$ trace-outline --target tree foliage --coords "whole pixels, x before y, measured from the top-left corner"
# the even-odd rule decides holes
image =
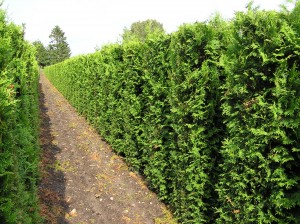
[[[126,28],[125,28],[123,33],[122,36],[123,42],[136,41],[145,42],[146,39],[152,35],[165,34],[165,31],[162,24],[157,21],[152,19],[150,19],[140,22],[135,22],[131,25],[130,29]]]
[[[49,34],[50,42],[48,46],[49,62],[49,64],[53,64],[64,61],[65,60],[71,57],[71,51],[69,46],[67,42],[67,37],[66,39],[65,34],[59,26],[55,26],[52,30],[50,36]]]
[[[42,67],[49,65],[50,65],[49,60],[49,56],[48,52],[46,48],[41,41],[38,40],[31,43],[35,46],[36,50],[36,58],[39,66]]]
[[[48,46],[44,46],[42,42],[38,40],[31,43],[35,46],[36,50],[36,58],[38,62],[39,66],[43,67],[46,66],[61,62],[71,57],[71,52],[68,42],[67,44],[67,39],[65,36],[65,34],[59,26],[55,26],[52,30],[50,36],[49,34],[50,42]]]

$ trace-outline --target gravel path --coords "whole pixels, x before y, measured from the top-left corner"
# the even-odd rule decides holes
[[[42,149],[41,173],[42,177],[39,189],[41,208],[41,212],[45,219],[45,223],[108,224],[123,224],[132,223],[134,224],[173,223],[171,216],[163,204],[159,202],[156,195],[147,188],[141,178],[135,172],[130,172],[127,166],[120,157],[113,153],[110,147],[87,123],[84,118],[80,117],[75,110],[52,85],[43,75],[41,75],[40,84],[40,106],[42,122],[41,123],[40,138]]]

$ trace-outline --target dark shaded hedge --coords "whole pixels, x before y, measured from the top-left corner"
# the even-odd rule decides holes
[[[0,223],[40,223],[37,194],[37,187],[39,156],[38,131],[38,71],[35,59],[34,50],[32,46],[23,39],[24,35],[22,29],[12,23],[8,23],[5,18],[6,16],[4,12],[0,10]]]
[[[64,62],[45,68],[45,73],[50,80],[66,97],[97,129],[101,134],[126,161],[143,174],[151,187],[159,194],[160,198],[170,205],[181,223],[299,223],[300,206],[299,187],[299,172],[300,80],[299,72],[300,66],[299,35],[291,18],[299,16],[292,12],[269,12],[250,8],[246,13],[237,13],[233,21],[225,22],[216,17],[208,22],[181,26],[178,31],[168,36],[153,37],[144,43],[133,42],[123,45],[110,45],[93,54],[73,58]]]

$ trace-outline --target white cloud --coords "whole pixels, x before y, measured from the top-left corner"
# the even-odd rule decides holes
[[[59,25],[67,36],[67,40],[70,45],[73,55],[92,52],[97,45],[100,46],[107,43],[117,41],[125,26],[129,27],[133,22],[140,21],[147,19],[155,19],[162,23],[168,32],[172,32],[176,30],[178,26],[184,23],[191,23],[197,21],[203,21],[209,19],[212,14],[218,11],[226,18],[232,17],[235,11],[244,10],[248,0],[211,0],[207,1],[199,0],[119,0],[87,0],[83,1],[75,0],[6,0],[4,6],[8,10],[8,14],[14,22],[19,24],[26,23],[26,38],[31,41],[39,39],[45,44],[48,44],[51,30],[55,25]],[[256,2],[264,8],[269,9],[277,9],[284,0],[257,0]]]

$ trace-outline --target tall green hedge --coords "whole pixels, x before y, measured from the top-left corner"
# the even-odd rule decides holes
[[[224,91],[222,108],[226,118],[225,122],[227,127],[228,135],[224,142],[221,152],[223,159],[220,182],[217,188],[221,202],[219,223],[300,223],[300,187],[299,183],[300,153],[300,64],[300,38],[282,15],[276,12],[270,12],[254,10],[250,10],[246,13],[237,13],[233,25],[232,33],[233,37],[224,60],[230,62],[225,65],[227,78],[223,87]]]
[[[24,35],[22,29],[12,23],[7,22],[5,16],[4,12],[0,10],[0,223],[39,223],[40,219],[39,214],[37,194],[38,165],[39,159],[38,130],[38,72],[34,54],[34,50],[32,46],[23,39]]]
[[[299,33],[291,22],[294,12],[268,12],[250,8],[246,13],[237,13],[233,21],[223,21],[218,16],[207,22],[181,26],[178,31],[170,35],[153,37],[143,43],[131,42],[121,45],[110,45],[93,54],[76,57],[61,63],[45,68],[45,74],[62,93],[96,128],[101,134],[125,160],[144,175],[150,187],[156,191],[162,200],[170,205],[179,221],[185,223],[297,223],[300,206],[299,189],[299,109]]]

